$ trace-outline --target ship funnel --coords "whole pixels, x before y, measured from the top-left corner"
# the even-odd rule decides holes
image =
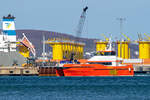
[[[2,23],[2,34],[0,36],[0,51],[8,52],[9,51],[16,51],[16,35],[15,26],[15,22],[14,21],[15,17],[10,14],[7,16],[3,16]]]
[[[2,25],[3,33],[4,35],[8,35],[8,41],[13,42],[17,41],[16,40],[16,34],[15,29],[15,25],[14,21],[15,17],[10,14],[7,16],[3,16]]]

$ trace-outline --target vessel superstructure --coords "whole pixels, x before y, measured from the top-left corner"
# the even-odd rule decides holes
[[[16,64],[20,66],[25,63],[26,63],[26,61],[27,59],[20,54],[19,53],[17,50],[17,42],[18,42],[16,38],[15,23],[15,17],[10,14],[8,16],[4,16],[2,20],[2,30],[0,34],[0,66],[13,66],[11,65]]]

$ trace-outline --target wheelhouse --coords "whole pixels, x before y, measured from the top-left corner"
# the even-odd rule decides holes
[[[98,52],[94,55],[106,56],[115,56],[116,54],[116,52],[114,51],[100,51]]]

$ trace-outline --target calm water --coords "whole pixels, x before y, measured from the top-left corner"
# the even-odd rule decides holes
[[[124,77],[40,77],[36,76],[32,77],[27,76],[23,77],[17,76],[3,76],[5,77],[0,77],[0,100],[51,100],[121,100],[150,100],[150,76],[144,76]]]

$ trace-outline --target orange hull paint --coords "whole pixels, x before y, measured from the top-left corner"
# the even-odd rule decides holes
[[[98,64],[65,64],[64,66],[57,69],[56,71],[56,75],[59,76],[133,76],[134,74],[133,67],[132,65],[120,66],[106,66]]]

